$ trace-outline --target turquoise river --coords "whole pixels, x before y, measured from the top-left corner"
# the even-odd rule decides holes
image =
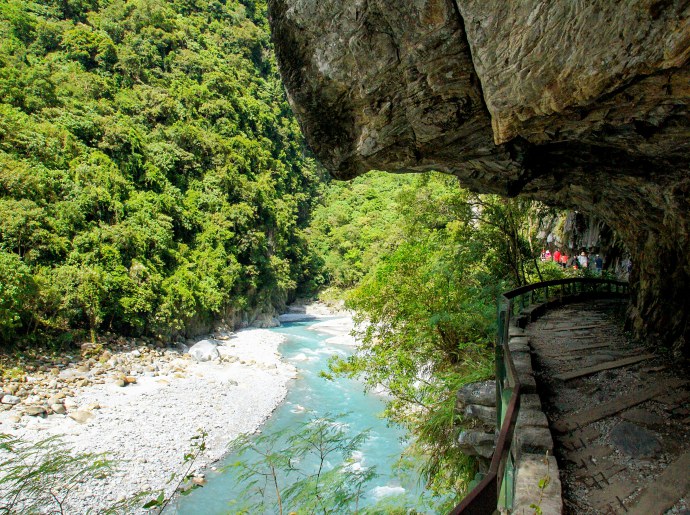
[[[390,501],[396,495],[406,506],[414,506],[418,502],[421,492],[415,479],[402,480],[395,474],[394,467],[406,445],[404,432],[401,428],[387,425],[386,421],[379,416],[384,408],[384,400],[378,395],[364,393],[361,382],[344,378],[329,380],[321,376],[320,372],[327,369],[328,359],[332,355],[348,356],[353,350],[351,346],[328,343],[331,335],[320,333],[310,327],[321,320],[287,323],[272,330],[287,335],[287,340],[279,347],[283,358],[293,364],[298,370],[298,377],[289,386],[289,392],[285,400],[261,429],[265,434],[295,427],[311,419],[329,414],[347,413],[339,420],[353,436],[368,429],[370,433],[369,439],[363,444],[356,458],[361,467],[375,467],[378,476],[367,485],[360,507],[366,506],[384,498]],[[216,471],[210,470],[206,472],[207,485],[180,499],[165,512],[186,515],[208,515],[237,513],[235,501],[243,501],[244,494],[238,487],[237,471],[233,467],[223,470],[223,466],[237,461],[237,456],[230,455],[215,465]],[[278,512],[274,509],[264,513]]]

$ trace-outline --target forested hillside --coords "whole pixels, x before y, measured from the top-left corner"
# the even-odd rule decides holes
[[[218,317],[239,318],[243,312],[258,312],[283,303],[308,274],[313,258],[306,246],[303,229],[321,179],[317,167],[305,154],[299,129],[287,106],[272,55],[263,1],[167,0],[11,0],[0,3],[0,290],[0,337],[3,343],[46,336],[53,340],[71,339],[75,329],[170,337],[193,330]]]

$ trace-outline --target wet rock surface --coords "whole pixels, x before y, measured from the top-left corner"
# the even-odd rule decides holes
[[[662,449],[661,443],[654,433],[637,425],[624,421],[615,426],[610,435],[611,442],[619,450],[635,459],[655,457]]]

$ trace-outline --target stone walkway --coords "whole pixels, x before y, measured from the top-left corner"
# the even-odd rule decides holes
[[[533,360],[539,391],[554,439],[556,457],[559,464],[565,513],[574,514],[628,513],[649,515],[657,513],[690,514],[690,384],[687,371],[669,357],[632,343],[626,337],[619,322],[624,305],[617,300],[573,304],[550,311],[526,328],[533,354]]]

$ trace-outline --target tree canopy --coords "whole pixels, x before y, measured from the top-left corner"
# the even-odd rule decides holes
[[[48,0],[40,2],[9,0],[0,5],[0,273],[0,337],[5,341],[40,330],[57,336],[78,328],[170,337],[215,318],[239,316],[241,312],[267,310],[284,302],[299,284],[306,282],[316,262],[306,243],[304,229],[323,174],[305,151],[298,125],[288,107],[275,67],[263,0]]]

